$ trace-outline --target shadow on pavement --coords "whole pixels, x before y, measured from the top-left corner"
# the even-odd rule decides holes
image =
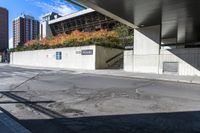
[[[62,118],[46,120],[20,120],[20,123],[26,127],[31,131],[34,133],[199,133],[200,131],[200,112],[178,112],[174,113],[166,113],[144,114],[134,114],[124,115],[102,116],[85,117],[79,118]],[[50,129],[53,127],[49,127],[49,124],[53,122],[59,122],[61,126],[65,128],[61,128],[54,130]]]
[[[0,93],[12,99],[23,103],[27,106],[34,109],[39,112],[51,117],[51,119],[42,119],[18,120],[18,122],[28,129],[33,133],[200,133],[200,112],[198,111],[185,112],[163,113],[136,114],[113,115],[109,116],[96,116],[86,117],[68,118],[65,116],[35,103],[31,103],[27,100],[14,94],[11,92],[2,92]],[[7,114],[12,115],[9,113],[4,110]]]

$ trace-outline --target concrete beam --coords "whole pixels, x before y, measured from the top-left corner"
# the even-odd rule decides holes
[[[107,16],[124,24],[130,27],[135,28],[140,28],[138,26],[134,25],[134,24],[129,22],[124,19],[123,19],[120,17],[102,8],[92,3],[87,0],[76,0],[79,2],[97,11],[98,12],[99,12],[105,15],[106,16]]]

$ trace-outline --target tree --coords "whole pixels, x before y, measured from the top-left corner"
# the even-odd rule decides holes
[[[134,29],[130,27],[123,24],[117,24],[114,29],[118,34],[119,36],[120,42],[123,47],[133,45],[134,35],[133,30]]]

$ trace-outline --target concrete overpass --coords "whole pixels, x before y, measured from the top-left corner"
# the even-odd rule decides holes
[[[135,28],[134,37],[134,51],[125,51],[125,61],[124,66],[126,71],[137,72],[157,73],[158,74],[169,73],[181,75],[200,75],[200,49],[197,47],[200,47],[200,1],[198,0],[77,0],[81,3],[87,6],[92,8],[97,11],[121,22]]]
[[[161,37],[164,44],[175,43],[180,44],[185,43],[193,45],[200,41],[200,14],[199,16],[200,8],[200,0],[77,0],[84,4],[100,12],[127,24],[132,27],[138,28],[159,25],[161,26]],[[170,39],[172,41],[166,41]]]

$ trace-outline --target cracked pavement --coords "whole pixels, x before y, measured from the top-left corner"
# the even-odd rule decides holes
[[[8,114],[33,133],[117,133],[170,133],[175,133],[179,132],[184,133],[196,133],[200,132],[200,85],[196,84],[191,84],[152,80],[99,75],[83,73],[78,73],[74,71],[29,69],[4,65],[0,65],[0,107],[4,109]]]

